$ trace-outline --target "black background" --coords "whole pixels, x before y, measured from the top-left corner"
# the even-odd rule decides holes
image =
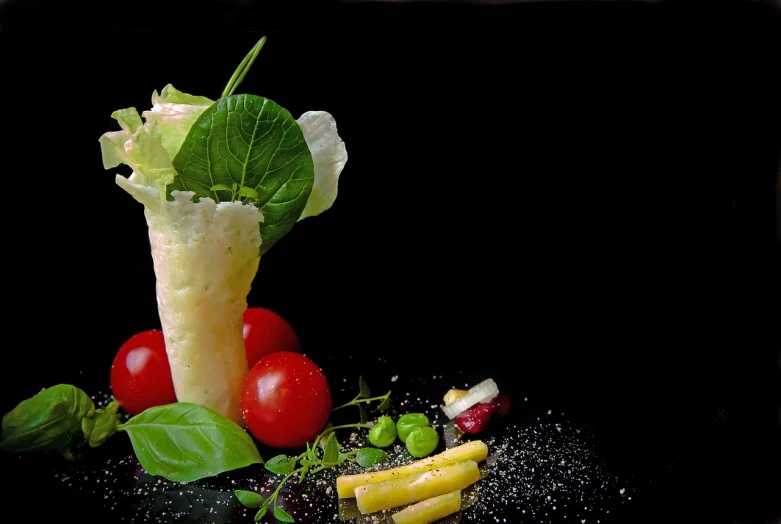
[[[113,354],[132,333],[159,327],[146,227],[141,206],[114,184],[115,171],[102,169],[98,137],[116,127],[110,112],[128,105],[147,110],[152,91],[169,83],[186,92],[217,98],[238,63],[263,34],[269,40],[239,90],[272,98],[296,116],[307,110],[326,110],[335,117],[349,156],[332,210],[301,222],[263,258],[248,302],[277,310],[296,327],[308,354],[371,376],[373,357],[386,356],[389,373],[452,374],[464,369],[512,383],[515,390],[566,408],[601,431],[608,460],[621,470],[652,478],[656,490],[643,515],[665,509],[666,521],[676,521],[777,522],[781,515],[781,434],[780,421],[781,275],[776,189],[781,153],[780,9],[763,2],[554,2],[484,5],[453,3],[368,3],[142,2],[113,7],[16,1],[0,3],[3,208],[6,340],[1,363],[3,413],[44,386],[63,381],[106,389]]]

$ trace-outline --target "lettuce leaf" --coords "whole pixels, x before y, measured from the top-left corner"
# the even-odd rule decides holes
[[[337,195],[339,177],[347,160],[347,153],[344,143],[338,134],[335,120],[329,113],[321,111],[310,111],[303,114],[297,121],[300,126],[313,158],[314,166],[314,182],[311,194],[299,219],[317,215],[330,208],[333,204]]]

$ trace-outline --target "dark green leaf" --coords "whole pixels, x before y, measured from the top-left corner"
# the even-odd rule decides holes
[[[66,384],[59,384],[46,389],[20,403],[2,418],[2,433],[0,437],[0,449],[13,452],[43,451],[65,448],[76,435],[83,438],[82,427],[84,418],[92,415],[95,410],[94,403],[84,391],[74,386]],[[91,429],[89,422],[86,426]]]
[[[280,475],[286,475],[292,472],[295,468],[297,460],[297,457],[288,457],[285,455],[277,455],[265,463],[265,468],[273,473]]]
[[[294,518],[278,506],[274,505],[274,516],[277,520],[288,523],[292,523],[295,522]]]
[[[338,464],[339,445],[335,437],[335,433],[331,432],[326,442],[323,459],[322,461],[325,467],[329,467]]]
[[[389,391],[385,398],[382,401],[379,405],[378,408],[379,411],[384,411],[388,409],[391,405],[391,398],[390,396],[391,392]]]
[[[235,495],[241,504],[249,508],[257,508],[263,505],[265,501],[264,497],[258,493],[253,491],[243,490],[234,490]]]
[[[362,404],[358,404],[359,411],[360,421],[361,424],[365,424],[367,423],[369,419],[367,411],[364,405]]]
[[[359,376],[359,394],[358,398],[369,398],[371,395],[371,391],[368,384],[363,377],[364,376]]]
[[[204,407],[189,403],[180,402],[168,405],[150,408],[132,418],[117,429],[127,431],[139,462],[148,473],[162,476],[171,481],[188,482],[230,471],[263,461],[251,436],[233,421]]]
[[[264,219],[260,226],[262,255],[292,228],[301,215],[312,189],[314,180],[314,166],[312,156],[299,125],[288,111],[267,98],[242,94],[221,98],[201,115],[192,127],[173,163],[178,175],[168,187],[169,195],[172,190],[194,191],[197,199],[207,197],[220,201],[230,200],[233,196],[230,191],[210,189],[215,186],[238,184],[239,190],[250,188],[259,195],[254,203],[262,211]]]
[[[384,461],[387,457],[387,453],[379,448],[365,447],[357,451],[356,458],[356,462],[361,466],[365,468],[370,467]]]
[[[267,506],[265,505],[259,509],[254,518],[254,522],[258,522],[264,517],[267,512]]]

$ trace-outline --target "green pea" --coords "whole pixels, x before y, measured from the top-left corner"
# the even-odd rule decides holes
[[[408,435],[405,443],[407,449],[412,456],[416,458],[421,458],[430,455],[437,447],[439,443],[439,436],[436,430],[429,426],[418,426],[411,431]]]
[[[371,444],[377,447],[388,447],[395,442],[397,435],[397,431],[396,426],[392,418],[388,416],[380,416],[369,432],[368,438]]]
[[[427,416],[421,413],[408,413],[400,417],[396,423],[396,427],[399,439],[403,442],[406,442],[407,436],[414,428],[422,426],[429,426],[429,420]]]

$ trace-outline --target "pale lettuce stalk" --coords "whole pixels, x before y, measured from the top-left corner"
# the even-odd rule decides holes
[[[153,93],[153,109],[143,112],[144,124],[134,108],[115,112],[113,116],[121,123],[122,131],[106,133],[100,139],[106,169],[125,163],[134,170],[130,178],[116,175],[116,183],[143,205],[148,228],[156,281],[157,304],[178,401],[202,405],[244,425],[239,406],[240,391],[248,369],[243,336],[243,313],[247,307],[247,297],[259,266],[261,239],[259,224],[264,221],[262,213],[254,204],[236,201],[215,203],[210,197],[193,201],[194,192],[172,191],[173,201],[165,200],[165,190],[176,175],[172,162],[193,124],[210,105],[211,100],[181,93],[169,85],[160,93]],[[338,135],[333,117],[326,112],[307,112],[298,121],[314,162],[313,188],[300,218],[316,215],[330,208],[336,198],[338,179],[347,157],[343,142]]]

